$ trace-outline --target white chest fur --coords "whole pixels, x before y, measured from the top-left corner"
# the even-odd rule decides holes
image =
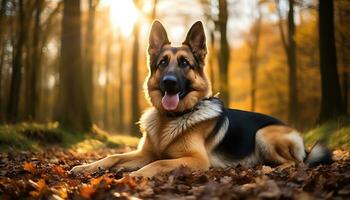
[[[193,111],[183,115],[179,117],[172,118],[171,120],[167,120],[166,124],[159,125],[162,120],[160,118],[161,116],[155,108],[151,108],[145,111],[145,113],[141,116],[140,120],[140,124],[141,130],[147,134],[154,146],[157,151],[161,153],[172,141],[195,125],[201,122],[211,119],[216,118],[221,115],[222,111],[221,103],[217,100],[203,100],[197,105]]]

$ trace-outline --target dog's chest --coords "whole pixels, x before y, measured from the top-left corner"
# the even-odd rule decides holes
[[[157,115],[152,117],[151,123],[148,123],[146,129],[146,133],[152,144],[156,154],[157,154],[162,157],[161,155],[162,155],[169,145],[181,135],[185,133],[190,126],[190,125],[186,119],[181,118],[177,119],[167,120],[162,119]]]
[[[141,131],[144,132],[151,141],[155,149],[159,155],[163,153],[166,148],[176,139],[180,136],[188,131],[197,124],[208,120],[216,118],[222,114],[222,109],[221,105],[218,101],[214,100],[202,100],[198,105],[192,112],[185,114],[181,116],[172,118],[168,118],[158,113],[158,111],[154,108],[149,109],[142,115],[140,119],[140,123]]]

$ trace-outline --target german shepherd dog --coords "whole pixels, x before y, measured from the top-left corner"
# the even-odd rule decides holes
[[[205,57],[207,53],[205,32],[201,22],[197,22],[190,28],[185,40],[180,47],[171,47],[166,31],[159,21],[154,21],[150,32],[148,52],[149,60],[149,73],[145,83],[145,94],[152,107],[144,112],[139,122],[143,136],[136,150],[128,153],[112,155],[93,163],[74,167],[70,173],[90,172],[113,167],[123,167],[134,171],[129,175],[134,176],[152,177],[157,174],[169,172],[180,166],[186,166],[194,170],[207,170],[211,167],[224,167],[240,165],[252,166],[258,164],[270,164],[281,165],[296,164],[304,162],[315,164],[331,160],[329,152],[322,146],[318,145],[307,155],[304,146],[303,140],[297,131],[289,127],[279,120],[272,117],[257,113],[225,108],[221,100],[215,97],[211,97],[210,84],[204,72]]]

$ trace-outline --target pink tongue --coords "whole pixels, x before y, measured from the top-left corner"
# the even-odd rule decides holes
[[[164,109],[167,110],[175,110],[177,108],[179,101],[179,96],[178,92],[177,94],[169,94],[166,92],[162,99],[162,104]]]

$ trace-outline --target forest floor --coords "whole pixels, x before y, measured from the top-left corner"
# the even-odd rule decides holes
[[[303,164],[283,169],[260,165],[253,168],[248,168],[241,166],[223,169],[213,168],[206,172],[194,172],[187,168],[181,167],[169,173],[160,175],[150,179],[132,179],[124,169],[112,169],[91,174],[71,175],[67,173],[73,166],[94,161],[108,155],[130,151],[136,147],[138,139],[124,136],[109,136],[95,126],[92,134],[72,134],[59,129],[55,123],[43,125],[24,123],[10,126],[6,125],[0,127],[0,199],[135,199],[265,199],[350,199],[350,158],[349,147],[350,119],[325,124],[310,131],[304,135],[307,144],[311,144],[318,138],[325,138],[328,132],[333,134],[327,138],[330,146],[334,149],[333,153],[334,163],[326,166],[309,167]]]
[[[312,168],[303,165],[281,169],[273,168],[266,166],[257,166],[253,168],[246,168],[242,166],[224,169],[211,169],[207,172],[193,172],[187,168],[181,167],[167,174],[157,176],[151,179],[140,178],[136,179],[129,177],[127,172],[122,169],[113,169],[90,174],[84,174],[75,176],[68,174],[69,169],[76,165],[96,160],[110,154],[125,151],[125,149],[114,150],[107,148],[87,153],[77,153],[76,151],[57,148],[53,148],[34,153],[29,151],[0,153],[0,199],[134,199],[227,199],[346,199],[350,199],[350,152],[339,150],[334,151],[335,162],[328,166],[320,166]]]

